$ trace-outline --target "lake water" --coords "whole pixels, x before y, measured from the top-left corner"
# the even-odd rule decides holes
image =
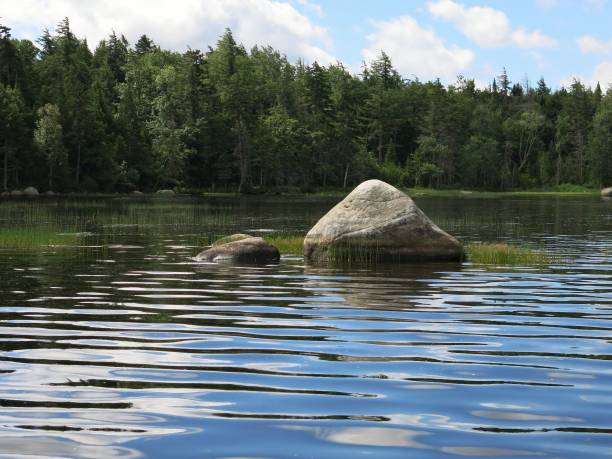
[[[65,242],[34,249],[0,249],[0,457],[138,458],[271,457],[413,457],[417,458],[496,457],[598,458],[612,455],[612,201],[595,198],[416,198],[417,202],[434,221],[463,241],[504,241],[544,248],[564,261],[538,268],[432,264],[337,268],[305,265],[301,257],[284,257],[278,265],[262,267],[197,265],[191,259],[205,239],[239,230],[304,232],[335,203],[333,199],[244,198],[240,199],[67,198],[0,202],[0,227],[75,228],[84,234],[64,234]]]

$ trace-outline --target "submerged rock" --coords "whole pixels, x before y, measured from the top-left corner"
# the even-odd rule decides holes
[[[416,205],[410,197],[387,183],[377,180],[370,180],[360,184],[343,200],[322,217],[308,233],[304,241],[304,254],[307,259],[314,260],[318,259],[400,261],[432,260],[447,261],[458,261],[464,258],[463,246],[457,240],[434,224]]]
[[[280,258],[279,250],[274,246],[266,241],[262,238],[243,234],[235,234],[218,240],[208,249],[203,251],[195,257],[195,261],[208,262],[224,262],[259,263],[264,264],[278,261]]]
[[[601,190],[601,196],[606,197],[612,197],[612,187],[608,187]]]
[[[155,193],[158,195],[165,196],[174,196],[175,194],[175,192],[173,190],[169,189],[161,189],[163,190],[159,190]]]
[[[23,194],[26,196],[32,196],[30,197],[39,196],[39,192],[38,191],[35,187],[29,186],[23,190]]]

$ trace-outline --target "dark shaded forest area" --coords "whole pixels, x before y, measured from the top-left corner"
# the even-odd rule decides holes
[[[447,88],[438,81],[424,82],[402,78],[383,51],[375,61],[363,66],[361,75],[353,75],[340,63],[328,66],[289,62],[283,54],[269,47],[243,48],[228,29],[213,48],[203,51],[191,49],[183,53],[163,50],[144,34],[133,46],[114,32],[91,52],[87,42],[74,35],[66,18],[52,34],[46,30],[37,42],[13,39],[9,27],[0,25],[0,187],[5,190],[32,185],[44,190],[102,192],[141,190],[148,191],[170,187],[222,191],[309,191],[350,186],[366,178],[380,178],[396,185],[499,190],[566,187],[570,184],[592,187],[612,185],[612,90],[604,94],[599,85],[592,89],[575,80],[568,88],[552,91],[542,78],[533,87],[527,82],[512,84],[505,71],[485,90],[476,89],[474,81],[461,76]]]

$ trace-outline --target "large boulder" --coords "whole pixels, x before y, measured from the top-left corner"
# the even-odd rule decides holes
[[[370,180],[360,184],[343,200],[322,217],[308,233],[304,241],[304,256],[311,260],[324,259],[377,261],[409,261],[424,260],[457,261],[462,260],[464,256],[463,246],[456,239],[439,228],[419,209],[410,197],[387,183],[377,180]]]
[[[39,192],[38,191],[35,187],[29,186],[23,190],[23,194],[26,196],[35,197],[35,196],[39,196]]]
[[[221,239],[215,242],[212,246],[195,257],[195,261],[206,262],[224,262],[253,263],[262,264],[276,262],[280,259],[280,254],[277,248],[260,237],[255,237],[244,234],[236,234]]]
[[[612,197],[612,187],[608,187],[601,190],[601,196],[606,197]]]

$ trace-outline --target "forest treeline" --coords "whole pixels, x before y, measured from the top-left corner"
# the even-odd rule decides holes
[[[533,87],[526,82],[512,84],[505,71],[486,90],[478,89],[472,80],[459,76],[456,83],[446,87],[438,81],[424,82],[402,78],[386,54],[363,66],[361,75],[353,75],[340,62],[330,66],[289,62],[284,55],[268,46],[247,50],[235,41],[229,29],[208,51],[191,49],[182,53],[162,49],[144,34],[133,46],[114,32],[91,52],[87,42],[75,36],[65,18],[54,32],[45,31],[37,42],[14,39],[8,27],[0,25],[0,187],[6,190],[30,185],[58,191],[148,191],[169,187],[248,192],[252,190],[310,190],[351,186],[367,178],[380,178],[396,185],[486,189],[549,188],[565,184],[599,187],[612,184],[612,90],[603,94],[599,85],[592,89],[575,80],[568,88],[552,91],[542,78]]]

